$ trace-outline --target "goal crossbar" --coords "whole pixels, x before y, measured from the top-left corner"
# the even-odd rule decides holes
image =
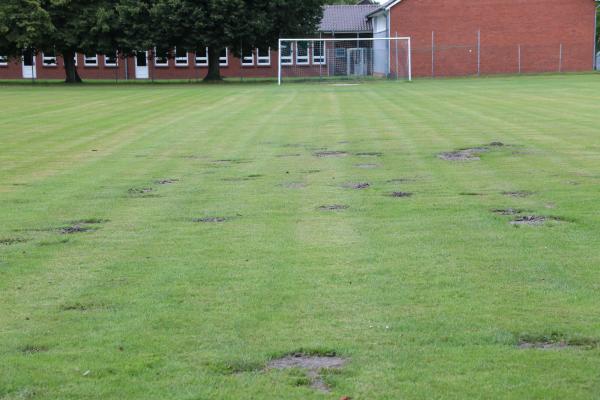
[[[398,63],[398,48],[397,43],[402,42],[406,44],[405,53],[406,77],[408,81],[412,81],[411,37],[405,36],[397,36],[393,37],[367,38],[280,38],[278,41],[278,85],[282,85],[283,69],[284,66],[290,66],[294,64],[294,51],[290,50],[289,58],[293,61],[290,63],[283,64],[282,45],[285,43],[322,43],[324,48],[326,43],[333,43],[335,50],[335,43],[358,43],[373,42],[371,49],[373,51],[374,42],[383,42],[387,44],[388,69],[392,61],[391,48],[390,43],[395,42],[396,44],[395,52],[396,64]],[[323,61],[322,59],[318,64],[320,68],[325,64],[325,54],[328,49],[321,48]],[[296,64],[302,66],[307,66],[309,62]],[[398,77],[398,66],[396,65],[396,77]],[[351,48],[350,50],[358,50],[358,48]],[[306,59],[310,58],[307,52]]]

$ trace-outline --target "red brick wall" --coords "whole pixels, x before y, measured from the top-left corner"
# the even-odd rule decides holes
[[[434,76],[456,76],[477,74],[477,31],[481,32],[480,74],[519,73],[519,45],[521,45],[521,73],[544,72],[575,71],[590,71],[593,66],[595,2],[590,0],[403,0],[390,10],[391,35],[408,36],[412,38],[413,75],[418,76],[432,76],[432,32],[435,32]],[[560,44],[562,44],[562,67],[560,61]]]
[[[131,56],[127,60],[119,59],[118,67],[109,67],[105,66],[103,55],[98,55],[98,66],[84,66],[83,55],[77,54],[77,70],[83,80],[98,79],[104,79],[111,80],[115,79],[124,80],[127,76],[131,79],[135,79],[135,59]],[[168,67],[156,66],[150,52],[149,55],[149,79],[163,80],[168,79],[185,79],[190,80],[203,79],[207,72],[207,67],[195,66],[195,56],[192,51],[188,56],[188,67],[175,66],[175,59],[168,59]],[[228,66],[221,66],[221,76],[228,77],[267,78],[277,78],[277,71],[278,53],[271,50],[271,66],[257,65],[256,60],[253,66],[241,66],[241,60],[229,54]],[[63,58],[57,57],[57,66],[44,66],[42,60],[42,53],[36,55],[36,67],[37,79],[45,80],[50,79],[58,79],[63,80],[65,76]],[[10,60],[8,66],[0,66],[0,79],[22,79],[23,75],[21,62],[16,60]],[[125,67],[127,61],[127,73]]]

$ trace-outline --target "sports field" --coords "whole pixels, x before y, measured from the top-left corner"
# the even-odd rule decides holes
[[[600,387],[600,74],[576,75],[374,83],[351,86],[304,84],[144,85],[4,85],[0,91],[0,399],[341,399],[422,399],[511,398],[598,399]],[[315,362],[309,369],[289,368],[295,361]],[[318,369],[330,359],[335,368]]]

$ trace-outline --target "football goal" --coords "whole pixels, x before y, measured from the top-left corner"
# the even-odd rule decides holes
[[[395,80],[412,80],[411,59],[411,42],[410,37],[386,37],[384,38],[321,38],[279,39],[278,66],[278,83],[309,80],[324,81],[347,80],[388,79]]]

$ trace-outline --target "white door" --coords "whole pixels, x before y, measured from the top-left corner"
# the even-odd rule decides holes
[[[353,48],[347,50],[347,62],[348,76],[363,76],[367,75],[367,65],[366,48]]]
[[[149,75],[148,66],[148,51],[144,52],[137,52],[135,58],[136,64],[135,71],[135,75],[136,79],[148,79]]]
[[[22,70],[23,78],[30,79],[34,79],[37,75],[36,70],[35,55],[32,50],[27,50],[23,53],[22,62]]]

